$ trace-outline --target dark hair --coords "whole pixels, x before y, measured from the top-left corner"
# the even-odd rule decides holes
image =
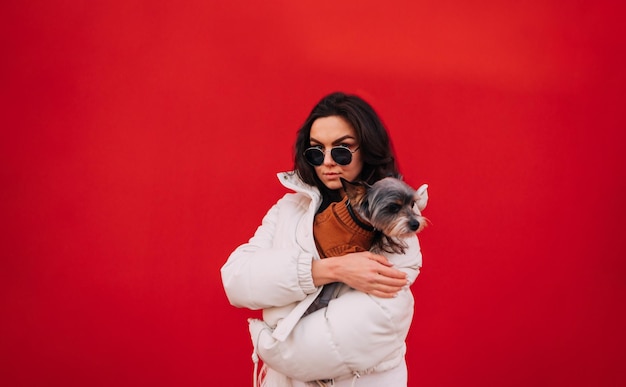
[[[316,174],[313,166],[308,164],[303,154],[306,149],[310,147],[310,132],[314,121],[319,118],[331,116],[339,116],[346,120],[355,130],[363,164],[363,168],[358,179],[371,184],[385,177],[400,177],[390,139],[388,134],[379,117],[372,107],[360,97],[339,92],[335,92],[324,97],[315,106],[297,133],[295,145],[295,162],[294,170],[305,183],[316,186],[325,193],[325,187]]]

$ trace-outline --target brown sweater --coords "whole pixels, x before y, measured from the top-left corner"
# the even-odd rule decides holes
[[[316,215],[313,226],[313,231],[316,245],[321,258],[334,257],[341,256],[349,253],[369,250],[372,245],[375,232],[373,228],[366,229],[361,226],[354,220],[349,211],[346,204],[348,200],[346,196],[341,202],[337,202],[330,204],[328,208]],[[321,292],[305,312],[303,316],[305,316],[328,305],[338,287],[339,283],[331,283],[324,286]],[[364,221],[359,218],[360,223],[367,225]]]
[[[346,204],[348,200],[347,197],[340,202],[333,203],[322,212],[316,215],[313,226],[313,231],[317,248],[321,258],[340,256],[353,252],[366,251],[371,248],[375,232],[373,229],[367,230],[357,224],[348,211]]]

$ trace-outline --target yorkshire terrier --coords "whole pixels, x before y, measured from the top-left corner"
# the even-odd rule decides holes
[[[428,220],[422,216],[421,212],[426,206],[428,199],[428,185],[424,184],[416,190],[398,178],[388,177],[378,181],[371,185],[363,182],[351,182],[341,179],[344,190],[347,196],[348,210],[353,209],[357,217],[377,230],[372,245],[372,249],[403,254],[407,246],[403,239],[413,234],[421,232],[424,228]],[[358,223],[360,219],[353,219]]]
[[[378,181],[371,185],[363,182],[350,182],[342,178],[341,180],[346,196],[341,202],[334,203],[316,217],[314,224],[315,243],[322,258],[339,256],[354,252],[371,250],[375,252],[404,253],[407,247],[404,239],[423,230],[427,221],[421,214],[428,201],[427,184],[423,185],[416,191],[398,178],[387,177]],[[337,283],[326,284],[320,294],[305,312],[305,316],[328,305],[338,287]]]

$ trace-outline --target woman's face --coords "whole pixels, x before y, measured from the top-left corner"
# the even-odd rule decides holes
[[[363,165],[355,130],[346,120],[339,116],[329,116],[316,119],[312,125],[310,133],[310,147],[317,147],[325,153],[324,159],[323,163],[319,166],[314,167],[318,177],[326,187],[333,190],[342,189],[340,177],[352,182],[360,175]],[[352,161],[346,165],[339,165],[331,156],[330,149],[337,146],[344,146],[350,149],[352,153]]]

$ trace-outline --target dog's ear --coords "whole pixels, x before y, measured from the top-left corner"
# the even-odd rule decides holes
[[[340,178],[343,188],[347,196],[351,201],[358,202],[359,198],[365,194],[367,188],[365,183],[359,182],[350,182],[344,178]]]
[[[420,211],[421,211],[426,207],[428,200],[428,184],[424,184],[418,188],[415,194],[415,204],[419,210]]]

